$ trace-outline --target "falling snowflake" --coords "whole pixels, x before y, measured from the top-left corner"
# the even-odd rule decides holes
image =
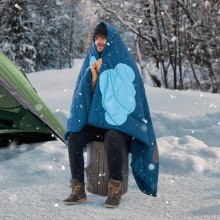
[[[65,166],[62,165],[61,169],[64,170],[65,170]]]
[[[55,207],[59,207],[58,203],[57,203],[53,206]]]
[[[19,6],[16,2],[15,7],[16,8],[20,10],[22,9],[21,6]]]
[[[153,164],[149,164],[148,169],[150,170],[154,170],[155,169],[155,165]]]
[[[175,37],[174,35],[171,39],[171,41],[175,42],[177,39],[176,35]]]
[[[144,118],[142,120],[146,125],[148,121]]]
[[[211,108],[215,107],[213,103],[212,102],[209,106],[209,108]]]
[[[175,96],[171,94],[171,96],[170,94],[171,99],[175,99],[176,97]]]
[[[205,1],[204,4],[207,9],[208,5],[209,7],[210,5],[209,1]]]
[[[107,175],[104,173],[99,173],[99,177]]]
[[[36,104],[35,107],[37,111],[39,111],[43,108],[41,104]]]
[[[174,179],[169,180],[172,182],[170,183],[174,183],[175,182]]]

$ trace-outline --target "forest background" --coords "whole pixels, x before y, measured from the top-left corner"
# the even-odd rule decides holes
[[[92,36],[93,30],[99,21],[105,21],[110,23],[116,27],[136,60],[145,83],[153,86],[179,90],[188,89],[198,90],[215,93],[220,93],[220,2],[217,0],[134,0],[124,1],[114,0],[110,1],[106,0],[41,0],[37,1],[29,0],[0,0],[0,50],[12,59],[23,72],[27,73],[53,69],[72,68],[74,58],[84,58],[90,47],[92,42]]]

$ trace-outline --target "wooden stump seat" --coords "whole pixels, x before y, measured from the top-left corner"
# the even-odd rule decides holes
[[[108,192],[107,183],[108,185],[109,175],[107,161],[106,154],[106,150],[103,142],[91,142],[91,143],[87,145],[87,164],[86,171],[87,181],[86,185],[87,189],[89,192],[105,196],[107,196]],[[125,159],[123,163],[123,177],[122,190],[122,194],[126,194],[128,187],[128,175],[129,171],[128,166],[128,157],[127,148],[123,150],[124,156]]]

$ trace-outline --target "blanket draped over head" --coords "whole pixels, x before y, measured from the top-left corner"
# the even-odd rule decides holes
[[[131,166],[133,175],[140,190],[144,193],[148,195],[156,196],[157,190],[158,175],[159,169],[159,161],[157,145],[147,100],[143,83],[139,71],[133,58],[128,49],[125,45],[116,29],[107,23],[102,22],[106,25],[107,31],[107,44],[104,49],[102,55],[102,63],[99,75],[99,79],[97,80],[93,96],[92,94],[90,65],[100,58],[94,43],[94,41],[87,55],[83,64],[77,80],[73,96],[69,119],[67,125],[67,131],[65,135],[65,141],[71,132],[79,132],[87,124],[106,129],[114,129],[127,134],[133,137],[128,147],[129,151],[132,156]]]

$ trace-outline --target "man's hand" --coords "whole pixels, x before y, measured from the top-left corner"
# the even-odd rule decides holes
[[[95,85],[98,78],[98,77],[102,63],[102,58],[99,59],[99,60],[92,64],[90,66],[91,71],[92,75],[92,94],[94,91]]]
[[[97,80],[98,76],[98,72],[96,66],[96,62],[92,64],[91,65],[90,67],[92,75],[92,80]]]
[[[96,62],[96,68],[99,74],[102,63],[102,58],[101,58],[97,60],[99,61]]]
[[[92,64],[91,64],[90,68],[92,73],[92,78],[93,80],[97,80],[99,72],[100,72],[100,70],[102,63],[102,58],[99,59],[99,60]]]

